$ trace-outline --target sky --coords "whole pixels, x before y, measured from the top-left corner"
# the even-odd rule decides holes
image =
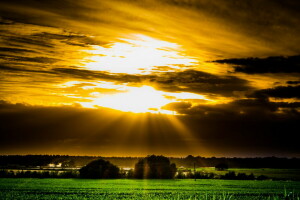
[[[180,157],[190,155],[209,157],[263,157],[268,156],[291,157],[300,157],[298,141],[300,114],[300,2],[296,0],[243,0],[103,0],[80,0],[76,1],[66,0],[55,1],[51,0],[1,0],[0,8],[0,154],[43,154],[121,156],[144,156],[152,154]]]

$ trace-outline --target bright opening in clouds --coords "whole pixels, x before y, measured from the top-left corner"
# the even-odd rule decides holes
[[[94,55],[84,58],[88,60],[84,67],[90,70],[105,71],[113,73],[142,74],[149,74],[155,72],[161,72],[181,70],[187,69],[190,66],[197,63],[197,60],[191,58],[183,55],[183,49],[177,44],[159,40],[143,35],[132,34],[128,37],[131,39],[119,38],[120,42],[116,42],[108,45],[106,47],[98,46],[93,46],[94,50],[85,50]]]
[[[83,82],[73,81],[71,82],[67,82],[57,87],[71,88],[77,85],[82,89],[88,93],[90,90],[89,96],[85,98],[80,98],[83,96],[80,94],[66,94],[66,96],[76,99],[76,103],[78,103],[87,108],[92,108],[105,107],[127,112],[140,113],[144,113],[148,112],[150,113],[173,114],[179,114],[175,111],[173,111],[163,108],[168,104],[178,102],[176,103],[187,102],[192,100],[201,100],[210,103],[214,101],[207,99],[202,95],[197,94],[193,93],[181,92],[176,93],[159,91],[154,88],[150,86],[145,85],[137,87],[131,86],[126,85],[128,84],[116,84],[112,82],[101,81],[99,82]],[[99,92],[95,92],[95,89],[100,89]]]

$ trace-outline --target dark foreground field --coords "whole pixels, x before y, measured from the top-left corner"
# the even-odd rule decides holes
[[[195,181],[190,179],[180,180],[129,180],[125,179],[109,180],[96,180],[74,179],[3,179],[0,179],[0,199],[20,199],[24,200],[29,199],[79,199],[77,200],[86,199],[205,199],[221,199],[241,200],[281,199],[300,199],[300,182],[290,181],[245,181],[223,180],[199,180]]]

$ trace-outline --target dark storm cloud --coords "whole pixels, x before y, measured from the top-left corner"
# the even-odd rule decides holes
[[[120,155],[120,152],[115,152],[115,149],[119,147],[130,152],[132,148],[136,148],[133,153],[143,153],[144,148],[149,148],[157,152],[165,152],[167,143],[161,138],[172,133],[173,136],[178,134],[176,128],[172,126],[164,116],[144,114],[139,114],[151,119],[145,122],[133,121],[132,114],[124,113],[117,111],[104,108],[94,109],[87,109],[73,106],[55,107],[33,106],[22,104],[11,104],[0,100],[0,152],[5,154],[7,151],[33,153],[46,152],[76,154]],[[167,140],[176,146],[183,147],[182,141],[175,137]],[[142,128],[134,128],[127,130],[130,124]],[[152,123],[156,121],[160,122],[157,125]],[[138,136],[143,134],[143,139]],[[157,126],[163,126],[157,129]]]
[[[77,34],[65,31],[65,33],[63,34],[57,34],[44,32],[31,35],[34,37],[50,40],[57,40],[66,44],[73,46],[89,47],[91,45],[101,45],[106,44],[108,43],[104,42],[97,41],[94,39],[85,35],[81,34]]]
[[[86,9],[78,2],[76,2],[67,0],[57,1],[45,0],[41,1],[29,0],[25,2],[21,0],[11,0],[9,1],[2,1],[2,15],[14,21],[21,21],[25,23],[29,23],[33,21],[39,22],[44,25],[43,20],[45,20],[45,14],[48,18],[54,12],[58,16],[52,15],[52,17],[58,17],[59,15],[63,15],[73,17],[78,17],[78,12],[83,11],[91,11]],[[40,18],[30,15],[30,11],[38,13],[41,15]],[[19,11],[25,8],[29,9],[22,12]]]
[[[36,51],[26,49],[11,47],[3,47],[1,48],[0,46],[0,54],[3,53],[33,53]]]
[[[46,57],[30,57],[18,56],[14,55],[14,56],[0,54],[0,59],[2,59],[6,61],[19,62],[33,62],[38,63],[51,64],[55,63],[59,61],[59,59],[57,59]]]
[[[282,115],[273,113],[263,107],[263,111],[253,112],[250,114],[239,114],[233,110],[229,110],[220,108],[216,109],[212,107],[210,109],[204,108],[198,108],[198,110],[205,109],[208,114],[198,112],[198,117],[191,117],[190,115],[186,116],[186,122],[191,129],[197,130],[198,136],[205,141],[205,144],[213,148],[211,149],[218,149],[227,154],[227,153],[235,155],[249,155],[256,156],[258,152],[268,152],[267,155],[279,155],[283,156],[289,154],[299,156],[300,151],[297,138],[298,136],[298,125],[300,118],[299,113],[292,110],[288,113]]]
[[[10,65],[0,64],[0,70],[3,70],[13,72],[26,72],[24,71],[29,72],[38,72],[36,71],[23,69],[9,66]]]
[[[172,106],[172,103],[165,106],[167,109],[176,111],[182,114],[195,115],[202,116],[200,117],[211,119],[226,119],[226,117],[229,117],[229,120],[235,120],[239,118],[244,116],[248,116],[257,115],[257,117],[265,117],[265,114],[273,114],[278,108],[274,105],[264,99],[243,99],[241,100],[237,100],[229,103],[223,104],[213,105],[209,105],[202,104],[204,105],[188,106],[185,107],[181,106]]]
[[[11,23],[5,23],[0,26],[0,29],[4,31],[0,33],[2,41],[0,47],[0,60],[1,64],[0,69],[12,72],[42,73],[55,74],[61,76],[65,74],[50,70],[53,68],[62,67],[56,63],[62,61],[65,63],[73,63],[71,62],[79,63],[76,59],[80,59],[82,56],[78,50],[83,47],[90,47],[90,45],[103,44],[105,43],[96,40],[89,36],[65,30],[61,28],[54,28],[46,26],[28,24],[17,22],[10,20],[1,19],[0,21],[8,21]]]
[[[300,81],[288,81],[285,83],[290,84],[300,84]]]
[[[11,73],[15,73],[13,74],[18,75],[17,73],[21,73],[19,75],[22,73],[28,73],[28,75],[33,75],[33,73],[39,74],[37,73],[39,73],[51,75],[57,75],[59,74],[50,71],[38,69],[38,67],[37,67],[33,70],[24,68],[24,66],[19,64],[20,63],[2,63],[4,64],[0,64],[0,73],[1,71],[1,70],[6,71]]]
[[[190,129],[195,130],[200,138],[205,141],[206,145],[213,147],[213,149],[222,149],[227,153],[234,154],[238,152],[245,155],[245,151],[250,155],[257,155],[257,152],[272,152],[272,155],[284,155],[288,152],[293,152],[293,155],[299,155],[300,150],[298,146],[297,137],[298,123],[300,119],[300,112],[299,114],[300,103],[270,102],[265,99],[241,99],[226,104],[212,105],[201,105],[190,107],[179,107],[170,109],[186,115],[184,118]]]
[[[10,44],[15,44],[20,45],[24,47],[25,46],[32,45],[39,46],[47,48],[54,48],[53,44],[50,43],[49,40],[45,39],[37,38],[36,36],[36,38],[29,36],[20,36],[22,37],[16,36],[11,36],[7,37],[2,37],[5,39],[5,43]]]
[[[50,143],[53,142],[59,142],[60,140],[79,137],[71,135],[75,132],[69,132],[65,129],[70,125],[68,121],[73,119],[73,122],[76,122],[76,116],[85,114],[78,109],[67,107],[57,108],[37,107],[21,104],[11,104],[2,101],[0,104],[1,128],[1,149],[9,148],[10,145],[17,149],[19,148],[30,147],[31,145],[35,145],[39,148],[47,143],[48,139]]]
[[[150,81],[157,83],[159,88],[171,91],[186,91],[200,93],[212,93],[221,94],[225,96],[233,96],[235,91],[245,91],[251,89],[248,83],[248,81],[234,76],[222,76],[214,75],[209,73],[193,70],[185,70],[187,71],[177,72],[162,73],[156,77],[155,77]]]
[[[223,134],[230,140],[241,141],[235,137],[237,134],[242,141],[243,134],[246,133],[245,137],[251,137],[253,141],[257,137],[270,137],[269,140],[273,140],[272,136],[275,131],[277,134],[275,140],[280,141],[280,134],[288,134],[290,138],[296,137],[296,133],[297,121],[300,120],[300,114],[299,110],[300,106],[300,102],[295,102],[291,103],[285,102],[271,102],[266,99],[261,98],[255,99],[243,99],[237,100],[224,104],[213,105],[205,104],[193,106],[190,106],[184,103],[180,105],[168,104],[163,108],[170,110],[186,115],[187,118],[195,122],[191,124],[194,125],[194,127],[197,120],[201,129],[201,134],[208,134],[202,131],[203,123],[207,129],[215,129],[214,123],[218,126],[224,126],[224,129],[220,128],[219,132],[215,131],[209,132],[209,134],[213,134],[213,137],[218,137],[218,135],[223,138]],[[279,129],[271,128],[272,124]]]
[[[145,80],[149,79],[148,75],[143,78],[137,75],[119,74],[111,74],[107,72],[96,71],[92,71],[83,69],[79,69],[75,66],[71,66],[68,68],[55,68],[51,69],[51,68],[46,69],[40,68],[36,66],[34,69],[26,68],[26,65],[21,65],[18,63],[2,63],[4,64],[0,64],[0,71],[3,70],[13,72],[19,72],[38,73],[42,73],[55,75],[62,78],[74,78],[84,80],[94,80],[92,81],[101,80],[115,81],[122,82],[130,82],[139,83],[143,80]],[[47,62],[42,60],[40,61],[43,61],[39,63],[42,63]]]
[[[300,55],[295,56],[285,57],[280,56],[276,57],[258,58],[250,58],[232,59],[228,59],[212,61],[215,62],[225,64],[232,64],[234,68],[234,72],[241,72],[249,74],[264,73],[300,73]]]
[[[96,40],[88,36],[65,31],[63,29],[56,29],[58,32],[59,30],[62,32],[60,34],[56,33],[46,33],[48,32],[35,33],[28,35],[29,34],[22,35],[21,33],[17,34],[13,32],[8,30],[2,37],[4,44],[8,44],[17,46],[21,46],[24,48],[17,48],[11,49],[7,48],[1,48],[0,50],[7,52],[16,52],[14,53],[23,52],[33,52],[33,50],[27,49],[31,45],[43,47],[52,49],[56,48],[56,44],[53,42],[57,41],[73,46],[87,47],[90,45],[100,45],[107,44],[104,42],[96,41]],[[40,28],[42,32],[48,26],[37,26],[35,29]],[[31,24],[21,24],[25,26]]]
[[[192,70],[188,70],[181,72],[176,72],[156,73],[149,75],[141,75],[119,74],[115,74],[106,72],[85,70],[74,67],[66,68],[55,68],[47,71],[41,70],[33,70],[21,69],[13,67],[2,65],[0,69],[5,70],[30,72],[55,74],[62,77],[66,77],[77,78],[87,80],[102,80],[115,81],[125,83],[130,83],[143,84],[150,83],[159,89],[166,91],[173,92],[184,92],[207,93],[211,93],[225,95],[230,96],[234,95],[234,91],[246,91],[252,88],[248,85],[248,81],[232,76],[218,76],[203,72]]]
[[[126,143],[128,149],[134,146],[140,149],[151,146],[163,153],[167,144],[158,138],[163,135],[168,138],[168,142],[172,143],[173,147],[177,146],[181,152],[185,150],[179,148],[186,142],[185,138],[175,137],[176,133],[176,129],[169,124],[166,116],[156,115],[148,115],[148,120],[142,124],[146,130],[134,128],[130,131],[135,133],[134,136],[142,134],[145,140],[136,140],[126,133],[126,128],[132,122],[132,118],[126,114],[106,109],[93,110],[73,106],[57,107],[49,107],[33,106],[22,104],[12,104],[1,100],[0,105],[0,127],[1,133],[0,138],[0,150],[2,153],[11,152],[13,147],[14,152],[54,152],[56,147],[61,152],[72,154],[76,154],[81,153],[85,154],[96,153],[100,154],[113,152],[116,147]],[[233,154],[240,151],[240,155],[254,156],[260,153],[267,153],[264,155],[283,155],[295,155],[299,154],[299,150],[296,137],[298,124],[300,117],[299,113],[294,113],[294,115],[282,115],[274,113],[274,106],[265,106],[268,102],[261,102],[260,100],[232,102],[228,107],[200,106],[197,109],[198,115],[194,115],[178,116],[178,119],[193,132],[194,137],[202,141],[206,148],[212,149],[215,155]],[[179,104],[172,107],[181,110],[187,110],[192,108],[187,104]],[[153,123],[156,120],[161,128],[157,129]],[[244,108],[244,114],[238,113],[240,108]],[[141,125],[139,121],[136,121],[134,127]],[[124,141],[119,138],[128,138]],[[202,155],[201,150],[197,154]],[[135,115],[138,117],[143,114]]]
[[[231,96],[235,96],[235,91],[246,91],[251,89],[247,81],[231,76],[226,77],[212,75],[210,74],[197,71],[171,72],[161,74],[143,75],[115,74],[110,73],[106,72],[94,71],[72,68],[56,68],[47,70],[35,68],[34,70],[27,69],[25,68],[7,65],[0,65],[0,70],[4,70],[12,72],[19,72],[40,73],[56,75],[56,76],[64,78],[73,78],[85,80],[93,81],[103,80],[112,81],[122,83],[137,84],[141,85],[150,83],[155,87],[160,90],[171,92],[190,92],[204,94],[218,95]]]
[[[63,74],[67,76],[76,78],[94,80],[103,80],[101,79],[109,80],[125,82],[141,82],[143,76],[136,75],[122,74],[113,74],[103,71],[92,71],[83,69],[79,69],[75,67],[71,68],[56,68],[52,70],[54,72],[58,74]]]
[[[248,81],[232,76],[220,76],[194,70],[188,70],[180,72],[153,73],[150,75],[139,75],[119,74],[115,74],[104,72],[100,72],[80,69],[68,68],[56,68],[58,69],[53,69],[53,71],[66,74],[70,76],[85,79],[103,79],[117,81],[121,82],[138,83],[150,83],[158,89],[166,91],[175,92],[184,92],[207,93],[214,93],[229,96],[233,96],[235,91],[246,91],[252,88],[248,85]]]
[[[273,88],[260,90],[256,91],[251,95],[249,96],[260,97],[267,97],[284,98],[300,98],[300,85],[296,86],[280,86]]]

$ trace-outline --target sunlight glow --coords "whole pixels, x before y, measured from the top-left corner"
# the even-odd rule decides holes
[[[185,55],[183,50],[178,44],[160,40],[139,34],[125,35],[124,38],[119,38],[116,42],[103,46],[93,45],[93,50],[83,50],[91,55],[83,61],[83,68],[90,70],[103,71],[109,73],[140,74],[149,74],[157,72],[165,72],[180,71],[189,69],[199,61]],[[69,92],[64,96],[77,99],[76,103],[80,103],[82,106],[91,108],[100,107],[106,107],[127,112],[142,113],[153,113],[176,114],[176,111],[161,109],[166,105],[175,102],[183,102],[192,99],[208,101],[212,101],[201,95],[193,93],[183,92],[168,92],[160,91],[151,86],[147,85],[131,86],[126,83],[120,84],[121,83],[103,81],[89,82],[71,81],[59,86],[65,88]],[[82,97],[82,101],[79,101],[80,97]]]
[[[182,50],[177,44],[159,40],[143,35],[131,35],[132,39],[120,38],[121,42],[117,42],[108,47],[105,47],[94,45],[92,50],[86,50],[84,51],[92,54],[92,56],[86,58],[87,61],[84,67],[90,70],[104,71],[112,73],[142,74],[148,74],[155,72],[175,71],[187,69],[188,67],[198,62],[194,59],[183,55]]]
[[[89,97],[83,98],[81,94],[69,94],[66,96],[78,99],[77,103],[81,104],[82,106],[90,108],[101,107],[105,107],[127,112],[140,113],[150,113],[173,114],[178,114],[174,111],[162,109],[162,107],[170,103],[175,102],[182,102],[193,99],[198,100],[203,100],[210,104],[213,100],[207,99],[205,96],[193,93],[182,92],[178,93],[170,92],[159,91],[152,87],[147,85],[143,85],[139,87],[128,86],[127,84],[116,84],[113,82],[102,81],[94,82],[89,82],[69,81],[58,87],[74,87],[74,90],[78,91],[79,88],[83,89],[88,91]],[[108,93],[105,89],[110,89]]]
[[[161,107],[166,104],[169,103],[169,100],[163,97],[162,92],[157,91],[153,88],[149,86],[144,86],[140,87],[132,87],[127,89],[129,90],[125,93],[120,93],[112,95],[106,95],[105,97],[96,99],[94,102],[97,105],[111,108],[124,111],[131,112],[139,113],[148,112],[158,112],[160,107]]]

